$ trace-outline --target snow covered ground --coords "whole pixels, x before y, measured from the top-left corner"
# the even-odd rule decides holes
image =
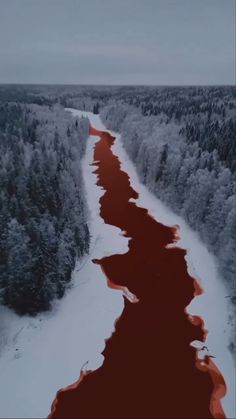
[[[52,312],[39,315],[35,318],[19,317],[4,307],[0,307],[0,418],[45,417],[49,414],[51,405],[57,390],[75,382],[79,377],[81,367],[88,361],[87,369],[96,369],[102,362],[101,353],[105,345],[104,339],[111,335],[114,328],[114,322],[123,310],[123,298],[120,291],[109,289],[99,265],[93,264],[91,259],[115,253],[123,253],[127,251],[128,240],[122,236],[119,229],[106,225],[99,216],[99,198],[103,193],[102,189],[96,186],[96,176],[92,173],[95,168],[89,165],[93,159],[93,147],[98,138],[90,136],[83,164],[83,171],[88,202],[91,211],[90,230],[92,236],[91,251],[89,256],[79,263],[74,272],[72,286],[63,299],[55,303]],[[140,195],[137,201],[138,205],[148,208],[150,213],[159,221],[167,225],[179,224],[181,240],[177,243],[188,250],[187,257],[188,269],[199,281],[205,290],[204,294],[194,299],[187,311],[204,318],[206,326],[209,332],[206,344],[225,378],[228,388],[227,396],[222,400],[227,417],[235,417],[234,397],[235,393],[234,365],[232,357],[228,349],[229,336],[228,317],[228,308],[225,288],[217,275],[215,260],[181,218],[171,212],[139,182],[134,166],[122,146],[119,135],[113,133],[117,139],[113,147],[114,154],[118,155],[124,170],[129,174],[132,186]],[[71,110],[74,115],[83,115],[88,116],[93,126],[98,129],[105,129],[98,115],[83,111]]]

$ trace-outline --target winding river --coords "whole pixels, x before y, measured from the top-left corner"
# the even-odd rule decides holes
[[[117,254],[94,261],[103,271],[107,279],[108,286],[124,290],[125,306],[121,316],[116,323],[115,332],[107,341],[103,354],[105,359],[103,365],[95,371],[82,371],[79,381],[64,389],[59,390],[53,403],[50,418],[212,418],[225,418],[220,401],[226,390],[224,380],[211,358],[207,355],[202,361],[197,358],[197,350],[190,345],[191,341],[198,340],[204,342],[206,331],[201,318],[188,315],[186,308],[192,300],[201,290],[196,281],[188,273],[185,258],[186,251],[175,246],[177,238],[177,229],[165,226],[159,223],[149,214],[147,209],[139,207],[134,203],[139,194],[131,187],[128,174],[122,171],[118,157],[113,154],[111,147],[115,140],[109,133],[90,127],[90,135],[100,135],[100,140],[95,144],[94,159],[95,172],[97,176],[97,185],[104,189],[104,193],[100,200],[100,214],[106,223],[120,228],[124,236],[129,238],[129,251],[124,254]]]

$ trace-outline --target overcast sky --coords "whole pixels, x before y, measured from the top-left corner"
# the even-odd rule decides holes
[[[235,80],[235,0],[0,0],[0,83],[59,83],[102,84],[233,84]]]

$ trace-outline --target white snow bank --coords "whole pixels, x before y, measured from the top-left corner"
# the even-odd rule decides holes
[[[95,369],[101,365],[103,361],[101,353],[105,346],[104,340],[109,337],[114,329],[114,322],[120,315],[123,309],[123,299],[121,291],[113,290],[107,287],[106,280],[99,265],[92,263],[91,259],[106,256],[110,254],[127,252],[128,239],[123,237],[119,229],[105,224],[99,215],[99,198],[103,193],[102,189],[96,186],[96,176],[92,173],[96,168],[90,165],[93,160],[93,147],[99,137],[89,137],[83,164],[83,173],[87,194],[88,204],[91,211],[90,228],[92,239],[90,254],[78,263],[73,274],[73,280],[71,288],[61,300],[56,302],[51,312],[42,314],[34,318],[28,316],[20,317],[5,307],[0,307],[0,418],[18,418],[47,417],[50,412],[52,403],[58,390],[75,382],[79,378],[81,368],[88,360],[87,369]]]
[[[227,297],[228,293],[225,287],[222,279],[217,272],[217,266],[215,258],[207,249],[204,244],[200,241],[197,234],[187,225],[183,219],[175,214],[169,209],[158,199],[140,182],[134,165],[129,158],[124,148],[120,139],[120,134],[107,130],[100,120],[99,116],[89,112],[73,110],[74,115],[81,115],[88,116],[92,125],[96,128],[106,130],[116,137],[116,141],[112,147],[113,153],[118,156],[121,163],[121,167],[129,176],[132,187],[139,193],[139,198],[135,201],[137,205],[147,208],[154,218],[163,224],[171,226],[178,224],[180,228],[179,233],[180,239],[176,245],[187,250],[186,259],[189,273],[196,278],[204,290],[203,294],[195,298],[188,307],[188,313],[202,317],[209,334],[204,345],[208,347],[209,353],[215,357],[214,361],[223,375],[227,385],[227,394],[222,400],[222,404],[225,412],[228,418],[236,417],[235,396],[236,387],[235,376],[235,367],[232,355],[228,347],[232,331],[232,325],[229,324],[229,305]],[[195,346],[198,347],[204,346],[198,342],[194,342]],[[207,354],[199,352],[199,356]]]

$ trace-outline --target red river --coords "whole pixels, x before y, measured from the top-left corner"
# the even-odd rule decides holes
[[[149,214],[147,209],[136,206],[135,202],[129,202],[130,198],[137,198],[139,194],[130,186],[129,175],[122,170],[118,157],[113,154],[111,147],[116,139],[108,133],[90,127],[90,135],[100,135],[100,140],[95,144],[94,159],[98,185],[104,188],[104,194],[100,199],[100,214],[106,223],[120,228],[124,236],[129,238],[129,251],[124,254],[116,254],[93,262],[99,264],[107,279],[108,286],[124,290],[124,294],[129,295],[129,290],[135,298],[125,298],[125,305],[121,316],[116,322],[114,334],[107,340],[103,354],[105,359],[103,365],[95,371],[82,372],[79,381],[66,388],[59,390],[53,403],[49,418],[226,418],[220,402],[226,391],[224,379],[209,356],[200,361],[197,357],[197,350],[189,344],[194,340],[204,341],[207,332],[200,317],[188,315],[186,308],[194,297],[202,292],[195,279],[188,274],[185,258],[186,251],[179,248],[166,246],[177,241],[177,228],[161,225]]]

